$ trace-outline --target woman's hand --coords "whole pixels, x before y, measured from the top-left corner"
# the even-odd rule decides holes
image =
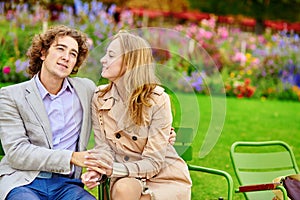
[[[99,180],[101,179],[101,174],[100,174],[95,171],[89,171],[81,175],[82,182],[85,184],[88,189],[92,189],[100,184]]]
[[[88,170],[90,170],[98,172],[100,174],[104,174],[108,176],[111,176],[113,170],[112,165],[113,167],[113,157],[109,153],[103,152],[100,151],[96,149],[93,149],[88,151],[88,155],[85,156],[86,160],[84,163],[88,168]]]
[[[176,132],[175,132],[173,127],[171,127],[171,132],[170,133],[169,140],[168,140],[171,145],[174,145],[176,140]]]

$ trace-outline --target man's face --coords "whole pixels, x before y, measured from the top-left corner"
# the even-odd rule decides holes
[[[62,79],[69,76],[71,73],[77,61],[78,53],[78,45],[77,41],[73,38],[69,36],[62,36],[57,39],[57,41],[54,41],[50,48],[49,48],[47,53],[43,53],[43,56],[40,58],[44,61],[42,65],[41,76],[41,77],[46,76],[49,78]]]

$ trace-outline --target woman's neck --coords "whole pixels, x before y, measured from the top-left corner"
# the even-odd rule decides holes
[[[125,84],[123,76],[122,77],[118,79],[113,82],[116,87],[118,93],[120,97],[123,102],[127,102],[129,97],[129,90],[128,92],[125,86],[126,82]]]

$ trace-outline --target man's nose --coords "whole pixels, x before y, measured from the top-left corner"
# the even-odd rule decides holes
[[[69,61],[70,56],[68,52],[65,52],[62,57],[65,61]]]

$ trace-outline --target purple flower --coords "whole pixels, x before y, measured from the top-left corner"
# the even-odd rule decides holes
[[[24,71],[25,71],[29,64],[29,60],[23,61],[22,62],[19,58],[15,63],[16,68],[16,72],[18,73]]]

